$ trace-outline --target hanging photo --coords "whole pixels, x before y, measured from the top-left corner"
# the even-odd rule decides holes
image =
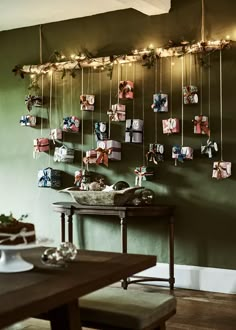
[[[213,163],[213,169],[212,178],[215,178],[219,180],[219,179],[223,179],[227,178],[231,176],[231,162],[219,161]]]
[[[168,95],[166,94],[161,93],[157,93],[153,95],[153,104],[151,106],[154,112],[168,112]]]
[[[133,81],[125,80],[124,81],[120,81],[119,86],[119,99],[133,99],[134,97],[134,85]]]
[[[189,147],[182,147],[178,145],[176,145],[172,147],[172,158],[176,160],[175,165],[177,165],[177,161],[182,162],[186,159],[192,160],[193,158],[193,148]]]
[[[95,95],[80,95],[80,100],[81,110],[90,111],[94,111],[95,97]]]
[[[198,88],[196,86],[190,85],[188,86],[183,86],[183,92],[184,104],[197,104],[198,102]]]
[[[198,116],[194,116],[194,121],[193,119],[194,127],[194,134],[205,134],[209,136],[210,134],[210,130],[208,124],[208,117],[206,116],[200,115],[196,115]]]
[[[143,120],[137,119],[127,119],[126,122],[125,141],[125,142],[134,143],[142,143],[143,137]]]
[[[74,149],[68,148],[67,146],[63,145],[60,147],[56,147],[54,151],[54,162],[72,163],[74,160]]]
[[[75,133],[79,132],[80,123],[80,119],[78,117],[74,116],[63,117],[63,131],[68,132],[75,132]]]
[[[106,113],[108,114],[111,121],[125,121],[126,117],[126,106],[122,104],[116,104],[112,105],[110,110]]]
[[[201,148],[201,154],[205,154],[208,155],[208,158],[212,158],[213,155],[218,151],[218,147],[217,143],[213,141],[209,138],[206,143],[206,145],[202,145]]]
[[[117,141],[111,140],[108,140],[104,141],[97,141],[97,149],[99,148],[103,150],[109,149],[110,151],[108,155],[108,158],[112,160],[121,160],[121,143]]]
[[[60,128],[54,128],[56,129],[51,129],[50,132],[49,138],[55,142],[55,140],[62,140],[62,129]]]
[[[83,160],[84,164],[88,165],[89,164],[96,164],[97,156],[97,151],[95,149],[91,149],[91,150],[86,151],[86,155],[87,156],[83,157]]]
[[[134,171],[134,172],[136,175],[135,182],[135,186],[142,186],[142,181],[144,181],[151,180],[154,176],[154,169],[152,167],[148,166],[142,166],[140,167],[136,167]]]
[[[61,172],[60,170],[56,170],[49,167],[38,171],[38,187],[43,187],[56,188],[60,188],[61,186]]]
[[[105,122],[96,122],[95,125],[95,130],[94,130],[96,141],[102,141],[107,139],[108,137],[108,132],[107,123]]]
[[[22,115],[24,116],[21,116],[20,122],[21,126],[28,126],[32,127],[36,126],[36,116],[26,115]]]
[[[49,150],[49,139],[47,138],[36,138],[38,139],[34,139],[34,152],[45,152]]]
[[[155,144],[149,144],[149,150],[146,155],[146,158],[148,162],[152,162],[157,165],[160,162],[164,161],[164,147],[163,145],[158,143],[153,143]]]
[[[163,119],[162,122],[163,134],[168,134],[179,133],[180,129],[179,124],[179,119],[175,118],[171,118],[167,119]]]
[[[27,107],[27,110],[30,111],[31,111],[33,107],[42,107],[42,98],[41,96],[33,95],[27,95],[25,98],[25,103]]]

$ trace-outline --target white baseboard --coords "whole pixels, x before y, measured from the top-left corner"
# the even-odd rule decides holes
[[[193,266],[183,265],[174,265],[175,279],[175,288],[181,288],[197,290],[214,292],[232,294],[236,294],[236,270],[214,268]],[[139,275],[163,278],[169,278],[169,265],[164,263],[158,263],[157,265],[137,274]],[[170,284],[167,282],[156,282],[150,281],[152,282],[143,282],[148,284],[164,286],[168,286]]]

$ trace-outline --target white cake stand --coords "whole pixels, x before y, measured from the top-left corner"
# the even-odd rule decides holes
[[[37,243],[32,243],[30,244],[21,244],[12,246],[8,245],[0,245],[1,256],[0,261],[0,273],[9,273],[22,272],[30,270],[34,268],[33,264],[28,262],[22,258],[21,253],[21,251],[34,248],[41,246],[43,246]]]

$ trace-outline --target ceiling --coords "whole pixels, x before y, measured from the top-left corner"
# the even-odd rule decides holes
[[[30,26],[71,19],[93,15],[118,10],[132,8],[141,12],[147,15],[157,15],[170,12],[170,0],[65,0],[0,0],[0,31],[8,30]]]

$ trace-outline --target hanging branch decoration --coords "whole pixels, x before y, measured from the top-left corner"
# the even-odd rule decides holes
[[[209,54],[217,50],[226,49],[230,47],[230,40],[221,39],[223,40],[207,41],[201,41],[196,43],[192,43],[187,41],[182,41],[178,44],[177,44],[170,40],[167,46],[157,48],[150,47],[139,50],[134,50],[129,53],[131,54],[115,55],[95,58],[88,50],[85,50],[76,55],[74,54],[68,59],[57,51],[55,51],[51,57],[49,62],[42,64],[42,63],[35,65],[17,65],[11,70],[15,75],[19,74],[22,79],[27,74],[31,74],[42,75],[46,74],[50,71],[55,71],[62,72],[62,79],[68,71],[74,78],[77,69],[78,71],[83,67],[90,67],[99,68],[103,70],[107,70],[111,78],[113,70],[113,64],[121,63],[143,62],[143,65],[149,68],[153,66],[155,62],[155,59],[163,57],[180,57],[189,54],[200,53]]]

